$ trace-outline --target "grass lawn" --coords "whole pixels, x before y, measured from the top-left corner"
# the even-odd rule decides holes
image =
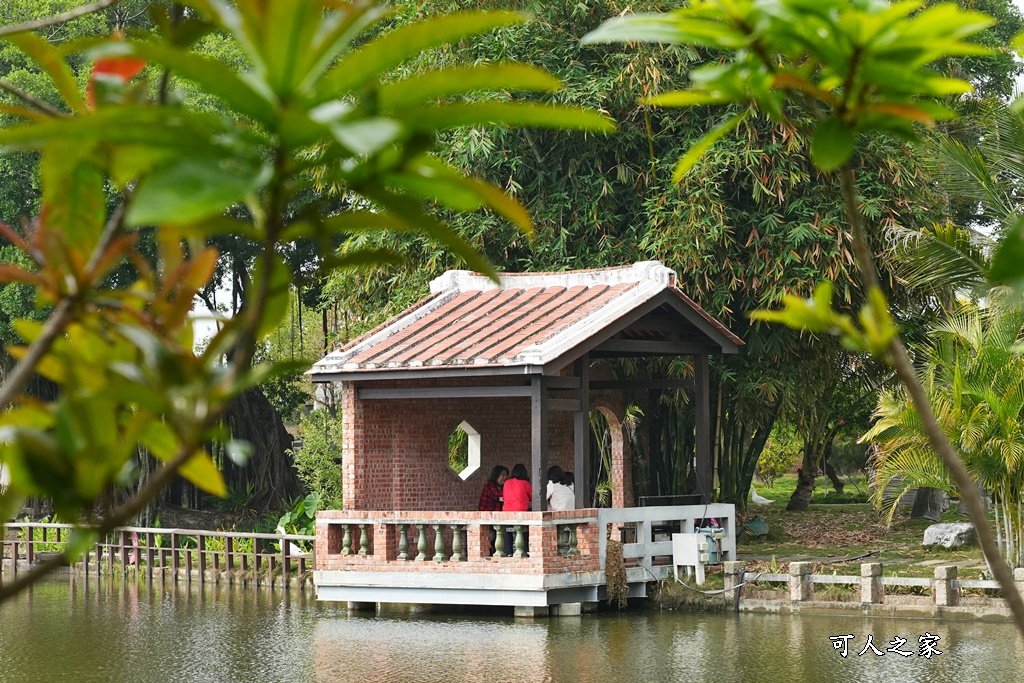
[[[885,525],[882,516],[865,501],[867,488],[862,475],[858,482],[862,495],[850,484],[842,496],[837,496],[826,478],[820,479],[808,511],[790,512],[785,509],[796,484],[795,474],[779,478],[771,488],[755,485],[758,494],[775,501],[764,509],[751,504],[746,514],[747,519],[759,515],[770,525],[767,538],[756,539],[741,531],[737,550],[738,558],[767,571],[787,571],[789,561],[807,560],[824,564],[817,572],[843,574],[859,574],[859,564],[865,562],[882,562],[886,576],[933,576],[935,564],[961,564],[960,577],[978,579],[985,565],[980,547],[951,550],[921,547],[924,531],[933,522],[926,520],[909,520],[909,509],[898,512],[891,527]],[[942,522],[969,521],[952,510],[942,515]]]

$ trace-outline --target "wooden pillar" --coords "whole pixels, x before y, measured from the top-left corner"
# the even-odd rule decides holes
[[[694,358],[695,408],[695,444],[697,487],[704,503],[712,503],[713,495],[711,472],[711,432],[709,375],[708,356],[704,354],[696,354]]]
[[[547,388],[545,378],[541,376],[534,376],[531,381],[531,483],[533,490],[532,508],[534,512],[544,510],[546,482],[547,458]]]
[[[588,353],[574,363],[574,374],[580,378],[580,388],[577,394],[580,401],[580,409],[574,414],[574,465],[575,487],[575,505],[577,509],[587,507],[588,503],[587,497],[590,490],[589,455],[590,440],[589,427],[589,372],[590,366],[589,354]]]

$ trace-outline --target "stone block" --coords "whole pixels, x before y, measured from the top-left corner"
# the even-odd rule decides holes
[[[514,606],[514,616],[518,618],[541,618],[549,616],[549,608],[546,606]]]
[[[860,595],[861,603],[868,604],[875,604],[883,602],[884,596],[884,587],[882,581],[882,563],[861,563],[861,570]]]
[[[922,546],[941,546],[947,549],[971,545],[977,545],[978,541],[977,534],[973,524],[969,523],[947,523],[932,525],[925,529]]]
[[[810,600],[812,596],[812,584],[808,578],[812,572],[813,567],[813,563],[809,562],[792,562],[790,565],[790,599],[795,602],[798,602]]]
[[[580,616],[582,612],[582,603],[576,602],[578,603],[563,603],[550,606],[550,611],[552,616],[557,616],[561,617],[568,616]]]

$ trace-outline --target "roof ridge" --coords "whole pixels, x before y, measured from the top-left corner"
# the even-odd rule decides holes
[[[451,270],[431,281],[430,290],[433,294],[452,291],[460,292],[501,288],[509,289],[513,288],[548,287],[563,286],[567,288],[575,286],[613,285],[654,281],[665,287],[675,287],[677,279],[676,273],[658,260],[633,263],[633,265],[557,272],[525,273],[500,273],[498,283],[487,276],[473,271]]]

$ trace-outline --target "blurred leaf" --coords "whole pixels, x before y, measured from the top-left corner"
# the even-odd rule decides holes
[[[313,100],[317,103],[340,98],[351,91],[375,80],[394,67],[425,50],[499,27],[524,22],[525,16],[517,13],[507,12],[463,12],[433,18],[405,25],[369,42],[340,60],[319,82]]]
[[[238,159],[190,157],[177,160],[156,169],[142,180],[135,192],[126,216],[126,223],[135,226],[159,224],[166,222],[181,223],[199,220],[218,214],[265,185],[273,173],[269,165],[256,166]]]
[[[709,47],[740,48],[749,44],[750,39],[734,28],[724,23],[696,18],[693,13],[678,12],[666,14],[645,13],[627,14],[607,20],[597,28],[584,36],[580,43],[587,44],[618,42],[638,42],[683,43]]]
[[[401,80],[383,84],[378,91],[378,101],[381,109],[386,111],[404,108],[425,101],[437,100],[442,98],[479,91],[552,91],[561,88],[561,81],[542,69],[523,64],[510,63],[506,64],[494,64],[430,71]]]
[[[358,268],[365,269],[378,268],[386,266],[398,266],[406,263],[405,256],[393,250],[384,248],[377,249],[363,248],[325,256],[325,267],[332,269]]]
[[[362,193],[382,206],[403,222],[409,229],[420,232],[450,249],[464,260],[469,267],[496,280],[497,276],[493,266],[460,236],[449,227],[423,211],[419,201],[381,189],[373,188],[362,188]]]
[[[233,439],[227,442],[225,446],[225,451],[229,459],[238,467],[245,467],[248,463],[252,456],[253,448],[251,443],[245,440]]]
[[[255,329],[256,338],[261,339],[274,330],[280,323],[288,312],[291,300],[291,271],[280,257],[273,255],[270,259],[270,271],[266,272],[266,259],[258,258],[253,274],[253,282],[267,282],[267,290],[260,319]],[[252,287],[250,290],[255,297],[256,287]],[[247,306],[252,306],[252,302],[247,302]]]
[[[549,105],[531,102],[508,102],[488,101],[482,102],[460,103],[428,108],[404,110],[399,115],[410,127],[422,130],[446,130],[455,128],[484,125],[533,126],[609,133],[614,131],[615,125],[611,118],[589,109]]]
[[[810,148],[811,154],[816,166],[825,171],[832,171],[838,169],[850,159],[854,148],[854,133],[847,123],[837,117],[832,117],[818,124],[815,129]]]
[[[162,65],[174,71],[177,75],[194,82],[211,94],[229,104],[233,109],[269,126],[275,120],[275,98],[271,91],[257,89],[259,81],[242,79],[232,68],[220,61],[185,49],[157,42],[108,42],[92,53],[107,56],[137,56]]]
[[[97,532],[93,529],[85,527],[77,527],[71,530],[65,550],[65,554],[74,562],[74,559],[82,556],[94,549],[99,540]]]
[[[1017,216],[998,242],[989,272],[989,277],[993,282],[1008,283],[1018,283],[1024,276],[1024,216]]]
[[[155,457],[165,462],[173,458],[179,446],[179,441],[170,426],[159,420],[151,420],[140,433],[140,441],[150,452]]]
[[[209,456],[205,452],[197,451],[193,456],[189,458],[179,470],[180,475],[207,493],[223,498],[227,495],[227,489],[222,474]]]
[[[83,266],[91,251],[98,242],[105,223],[107,198],[104,189],[105,179],[102,170],[87,160],[81,159],[82,149],[72,144],[53,145],[43,157],[40,170],[42,180],[44,205],[42,217],[46,224],[62,234],[67,244],[81,249],[80,256]]]
[[[40,37],[30,33],[22,33],[5,37],[7,40],[15,44],[27,55],[31,57],[35,64],[50,76],[54,85],[66,104],[72,111],[81,112],[86,109],[86,104],[81,94],[79,86],[70,68],[64,59],[62,53]]]
[[[735,99],[723,93],[698,90],[676,90],[641,99],[643,103],[653,106],[670,107],[687,107],[727,103]]]

